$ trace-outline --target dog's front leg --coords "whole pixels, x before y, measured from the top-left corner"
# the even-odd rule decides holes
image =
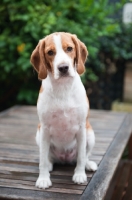
[[[50,138],[47,128],[43,127],[41,127],[40,132],[40,155],[39,172],[39,176],[36,182],[36,186],[40,188],[44,188],[43,189],[47,188],[52,185],[50,178],[49,167],[49,154],[50,142]]]
[[[75,169],[74,176],[73,174],[73,178],[72,180],[76,183],[81,184],[79,183],[83,183],[87,181],[87,177],[85,172],[86,158],[86,129],[83,125],[80,129],[79,133],[77,135],[77,149],[78,153],[77,158],[77,165]]]

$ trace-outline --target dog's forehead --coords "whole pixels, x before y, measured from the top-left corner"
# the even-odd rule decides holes
[[[45,49],[46,47],[51,48],[55,47],[55,38],[58,37],[60,39],[62,46],[66,46],[68,43],[68,45],[72,45],[73,47],[74,44],[72,40],[72,38],[70,34],[66,33],[53,33],[55,34],[48,35],[45,39]]]
[[[63,45],[66,44],[74,44],[72,39],[71,34],[66,33],[62,33],[60,34],[61,38],[61,41]]]
[[[55,45],[54,44],[53,34],[49,35],[45,38],[45,47],[50,47],[51,45]]]

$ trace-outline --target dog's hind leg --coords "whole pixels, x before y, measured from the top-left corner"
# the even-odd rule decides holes
[[[86,132],[87,136],[86,139],[87,137],[86,152],[86,170],[92,171],[96,171],[97,169],[97,164],[93,161],[91,161],[89,160],[89,156],[94,146],[95,142],[95,137],[94,132],[91,126],[85,128],[87,128],[87,134]]]

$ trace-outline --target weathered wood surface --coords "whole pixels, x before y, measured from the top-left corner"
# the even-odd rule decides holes
[[[130,160],[121,160],[121,162],[120,162],[113,179],[112,180],[110,187],[107,192],[105,199],[106,200],[117,200],[115,199],[122,200],[132,200],[132,161]]]
[[[127,114],[108,111],[98,111],[92,110],[90,113],[90,121],[95,131],[96,139],[96,145],[90,158],[98,163],[99,167],[97,173],[87,172],[87,183],[80,185],[75,184],[71,181],[75,166],[65,165],[55,165],[53,171],[51,174],[51,178],[53,185],[51,188],[45,190],[41,190],[35,187],[35,182],[38,176],[39,170],[38,166],[39,160],[39,152],[35,140],[36,130],[38,122],[36,107],[30,106],[17,106],[0,114],[0,199],[4,198],[8,199],[65,199],[73,200],[79,199],[98,200],[103,199],[107,190],[122,153],[129,139],[131,131],[131,124],[129,120],[129,116]]]

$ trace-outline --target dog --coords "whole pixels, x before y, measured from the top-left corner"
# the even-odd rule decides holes
[[[76,167],[72,179],[75,183],[80,184],[87,181],[85,170],[95,171],[97,170],[97,166],[95,162],[89,160],[89,155],[93,148],[95,143],[95,139],[94,132],[88,120],[89,110],[89,102],[83,85],[79,76],[84,73],[85,69],[84,64],[87,58],[88,52],[86,46],[77,37],[77,36],[69,33],[59,32],[55,33],[51,34],[40,40],[34,51],[32,53],[30,61],[33,66],[38,73],[38,78],[42,80],[41,88],[39,94],[37,105],[37,109],[40,123],[38,126],[36,137],[36,141],[39,147],[40,153],[39,176],[36,182],[36,187],[44,189],[49,187],[52,185],[49,172],[53,170],[53,163],[57,162],[64,163],[71,163],[76,162]]]

